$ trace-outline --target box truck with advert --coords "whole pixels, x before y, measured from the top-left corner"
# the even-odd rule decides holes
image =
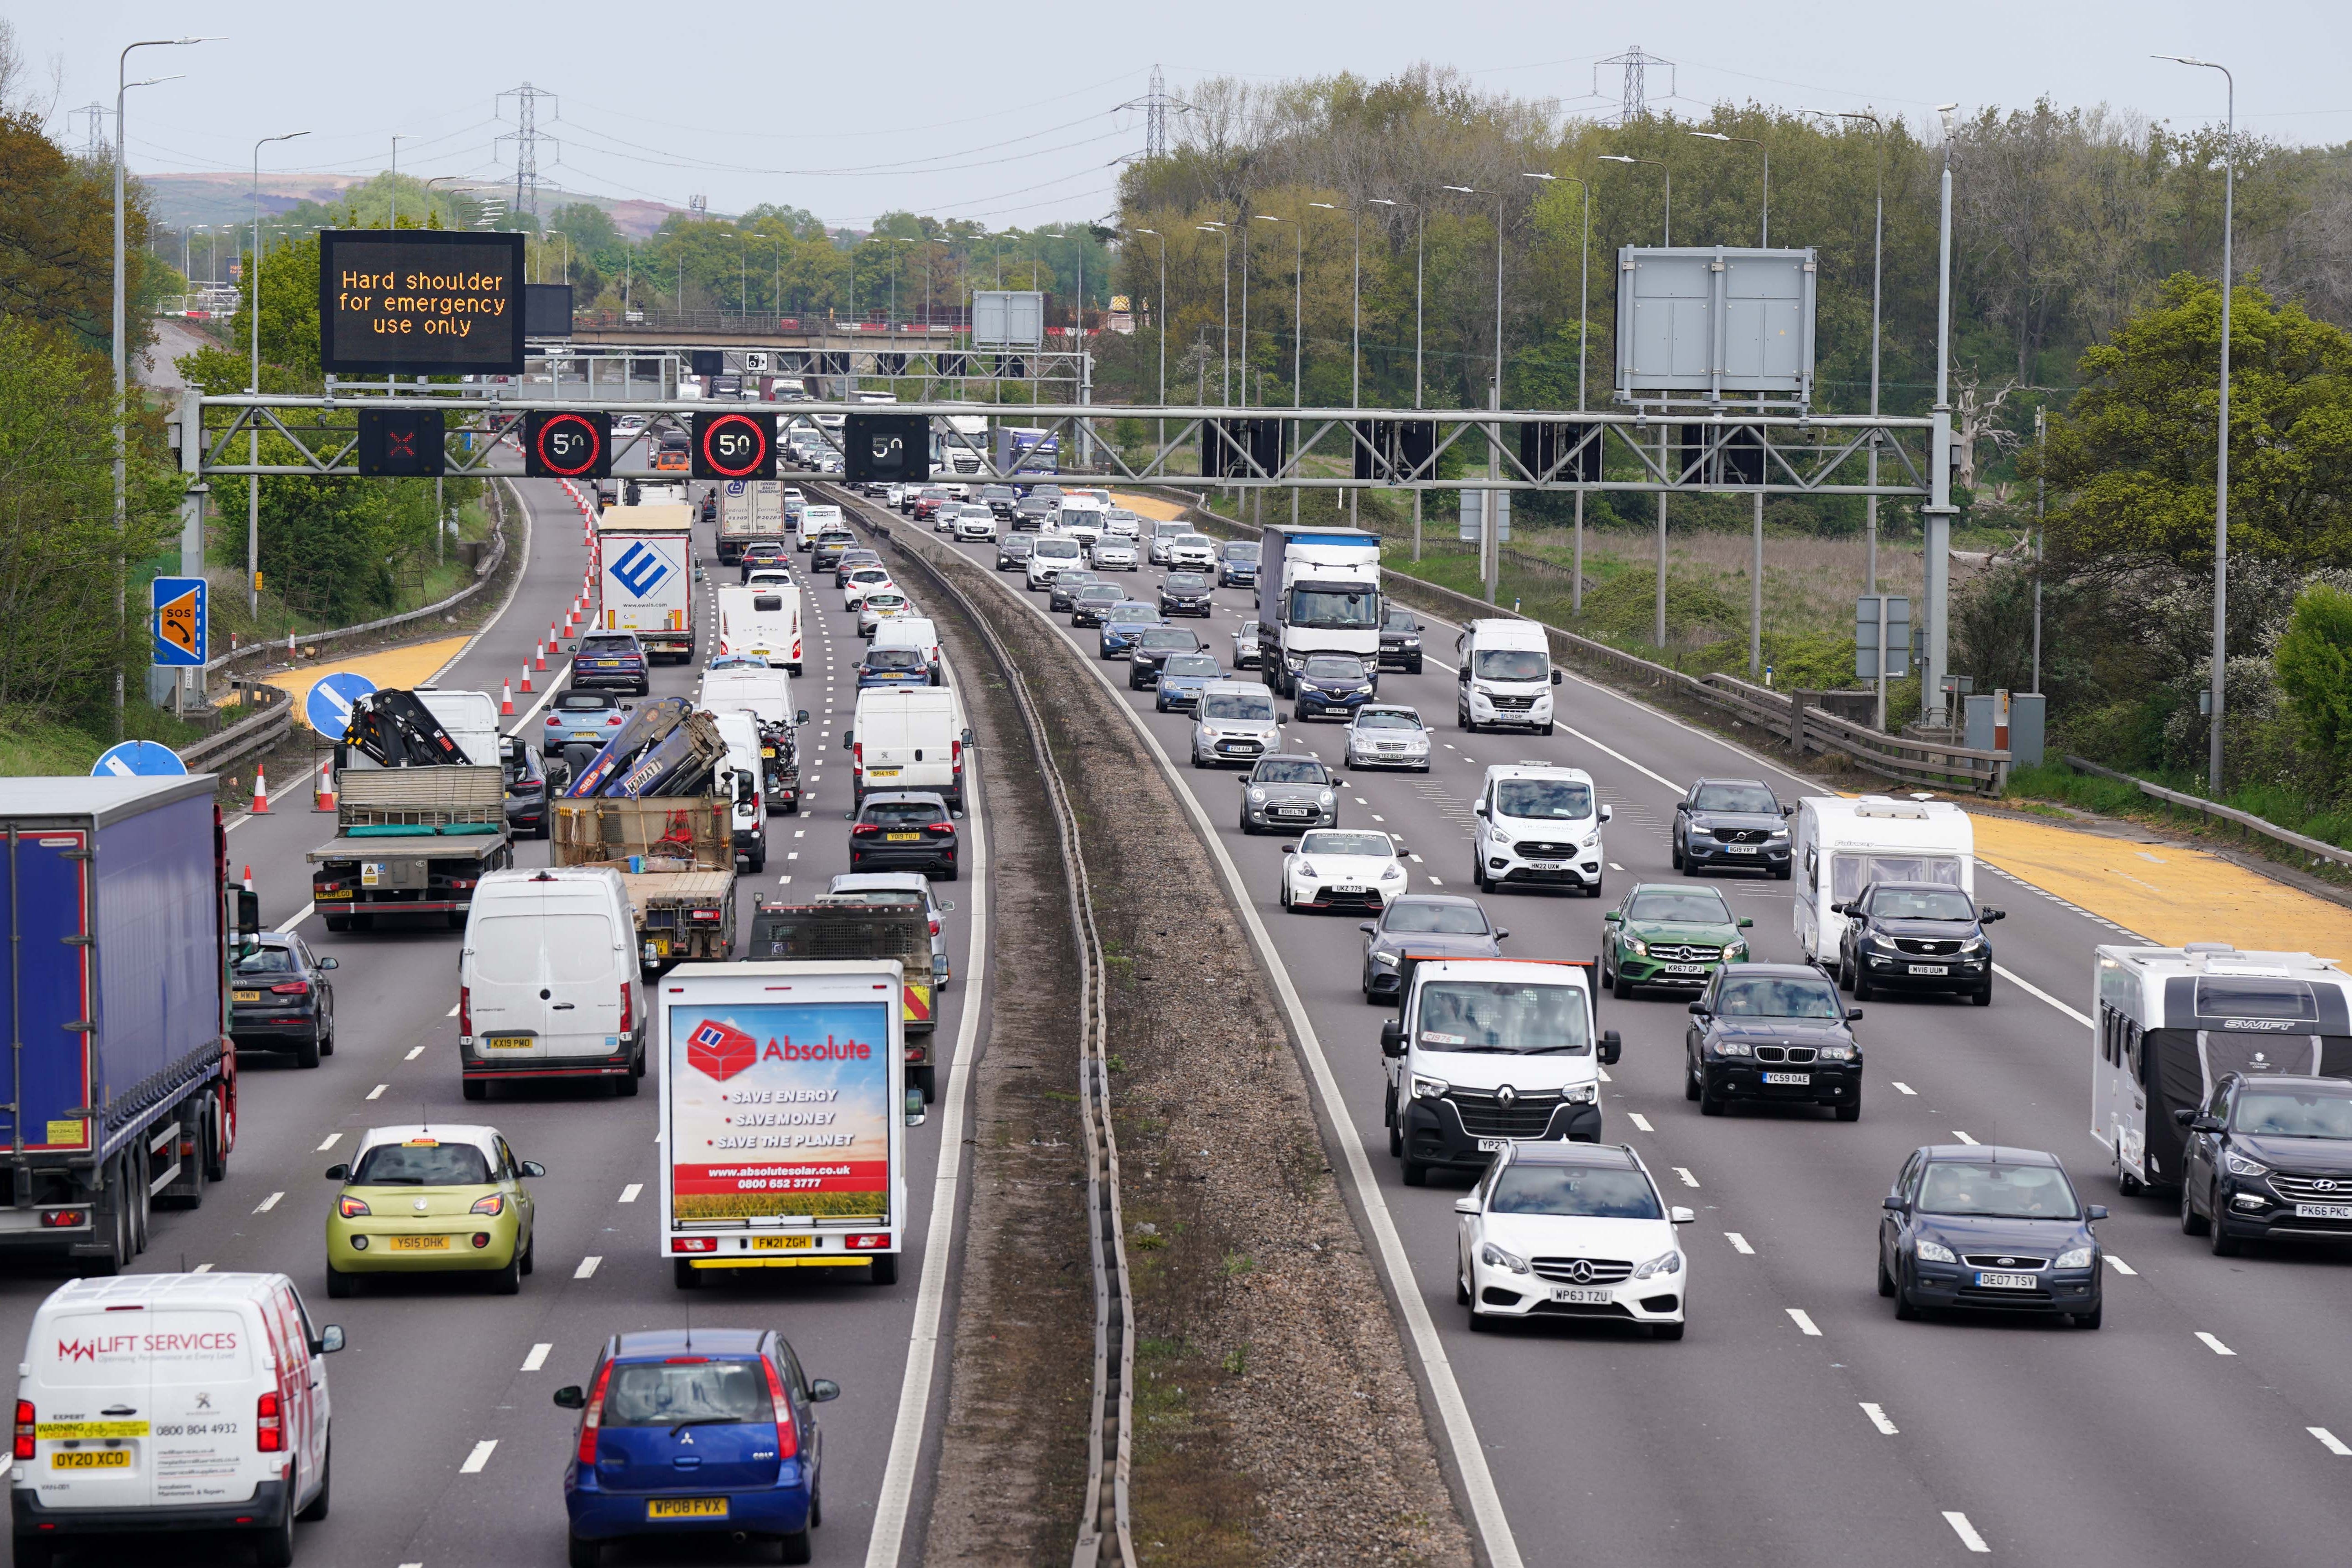
[[[694,1289],[714,1270],[751,1268],[857,1268],[880,1286],[895,1283],[908,1225],[904,1127],[920,1116],[919,1101],[908,1105],[900,1002],[904,971],[896,960],[686,963],[662,978],[654,1006],[661,1121],[659,1245],[679,1289]]]
[[[9,1049],[5,1104],[0,1106],[0,1254],[40,1254],[100,1275],[120,1273],[148,1245],[152,1206],[196,1206],[208,1183],[223,1179],[236,1130],[236,1055],[228,1026],[230,966],[257,926],[257,899],[228,883],[226,841],[211,774],[163,777],[28,777],[0,780],[0,829],[5,829]]]
[[[1349,529],[1271,526],[1264,530],[1257,600],[1261,665],[1266,683],[1285,697],[1293,695],[1293,677],[1307,658],[1316,654],[1349,654],[1360,659],[1369,670],[1377,667],[1381,614],[1379,536]]]
[[[635,632],[649,658],[667,657],[677,662],[690,662],[696,647],[696,596],[693,584],[692,509],[688,505],[619,507],[603,511],[597,521],[599,598],[593,625],[598,630]]]

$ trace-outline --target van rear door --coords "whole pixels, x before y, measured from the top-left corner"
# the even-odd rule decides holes
[[[32,1338],[29,1385],[36,1406],[36,1458],[29,1462],[43,1506],[57,1509],[122,1509],[250,1498],[260,1469],[245,1459],[254,1449],[257,1392],[268,1386],[247,1314],[235,1303],[199,1307],[150,1306],[110,1311],[95,1305],[49,1317]]]
[[[583,889],[537,900],[499,898],[476,924],[469,1003],[475,1031],[485,1055],[500,1063],[559,1062],[566,1058],[609,1056],[618,1051],[622,990],[628,983],[614,947],[634,948],[634,931],[616,931],[614,912]]]

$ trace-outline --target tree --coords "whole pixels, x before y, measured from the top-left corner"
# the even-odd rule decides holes
[[[2273,651],[2273,664],[2278,682],[2310,745],[2339,771],[2352,766],[2352,595],[2326,584],[2314,583],[2298,595],[2289,626]]]
[[[47,136],[33,114],[0,110],[0,311],[63,328],[97,351],[104,352],[110,339],[112,270],[112,196],[110,168],[71,160]],[[128,296],[136,300],[147,288],[151,259],[145,248],[149,221],[143,192],[131,188],[124,216]],[[129,352],[135,358],[152,337],[146,315],[140,311],[130,318]]]

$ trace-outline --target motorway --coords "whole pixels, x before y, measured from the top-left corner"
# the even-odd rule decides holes
[[[1303,1008],[1291,1023],[1338,1082],[1338,1114],[1376,1181],[1360,1197],[1376,1228],[1392,1221],[1412,1274],[1395,1284],[1431,1376],[1458,1385],[1472,1431],[1436,1419],[1475,1514],[1507,1522],[1485,1531],[1492,1562],[1682,1564],[2009,1561],[2138,1565],[2217,1559],[2278,1564],[2341,1563],[2352,1535],[2352,1365],[2333,1352],[2347,1327],[2343,1252],[2260,1249],[2223,1261],[2181,1233],[2168,1201],[2121,1198],[2088,1124],[2092,947],[2128,937],[2112,923],[1997,871],[1979,879],[1979,898],[2010,912],[1990,932],[2003,975],[1989,1010],[1941,1000],[1874,1000],[1858,1027],[1868,1068],[1862,1121],[1840,1125],[1822,1111],[1741,1108],[1706,1121],[1682,1096],[1682,999],[1601,1000],[1601,1026],[1622,1031],[1625,1055],[1603,1089],[1608,1141],[1630,1142],[1700,1222],[1682,1232],[1691,1268],[1689,1337],[1668,1344],[1618,1325],[1556,1321],[1470,1335],[1452,1295],[1456,1178],[1408,1191],[1384,1143],[1378,1012],[1360,1000],[1358,918],[1283,914],[1276,906],[1280,838],[1238,833],[1234,774],[1173,766]],[[1556,735],[1465,734],[1453,728],[1454,629],[1426,616],[1427,673],[1381,675],[1381,700],[1413,702],[1438,733],[1430,774],[1348,773],[1343,821],[1398,833],[1414,851],[1413,882],[1468,893],[1470,807],[1487,763],[1535,758],[1587,768],[1613,810],[1605,899],[1499,892],[1485,899],[1516,956],[1590,958],[1599,950],[1601,915],[1635,879],[1668,879],[1672,804],[1697,775],[1763,777],[1786,799],[1820,788],[1770,762],[1571,674]],[[2105,1327],[2095,1333],[2053,1322],[1952,1318],[1902,1324],[1873,1289],[1879,1203],[1912,1148],[1961,1141],[2047,1148],[2066,1161],[2085,1201],[2108,1204]],[[1788,883],[1721,879],[1763,960],[1799,960]],[[1191,721],[1110,682],[1169,758],[1186,756]],[[1202,629],[1222,663],[1253,595],[1228,589]],[[1286,747],[1341,759],[1339,727],[1291,725]],[[1107,679],[1125,673],[1053,617]],[[1042,615],[1045,603],[1008,573],[994,581]],[[1149,600],[1162,573],[1149,564],[1129,580]],[[986,567],[993,546],[958,547]]]
[[[457,931],[435,929],[329,936],[310,909],[305,853],[332,836],[332,817],[311,813],[308,779],[281,779],[271,815],[231,818],[231,867],[250,866],[267,924],[298,930],[318,952],[335,955],[336,1051],[313,1071],[258,1054],[241,1062],[239,1137],[227,1176],[193,1214],[157,1214],[140,1268],[284,1271],[304,1294],[315,1320],[345,1325],[351,1348],[328,1362],[337,1443],[331,1517],[296,1529],[299,1561],[344,1568],[562,1564],[566,1549],[562,1477],[578,1420],[549,1402],[555,1387],[584,1379],[607,1334],[684,1322],[782,1330],[812,1375],[835,1379],[844,1394],[824,1408],[825,1524],[814,1533],[816,1563],[864,1563],[897,1426],[906,1419],[930,1440],[943,1414],[944,1373],[902,1413],[901,1392],[919,1303],[949,1086],[924,1127],[908,1131],[908,1247],[895,1287],[836,1281],[833,1270],[735,1276],[683,1297],[657,1247],[657,1096],[619,1099],[605,1089],[496,1085],[487,1103],[463,1101],[457,1072]],[[371,1284],[355,1300],[328,1301],[322,1263],[329,1164],[348,1157],[366,1127],[422,1120],[492,1123],[551,1173],[538,1184],[537,1269],[517,1298],[494,1297],[463,1279]],[[771,816],[767,872],[739,879],[739,930],[748,941],[752,895],[819,891],[846,863],[848,780],[824,748],[852,707],[859,640],[828,579],[809,595],[805,672],[794,700],[813,715],[803,742],[812,804],[802,815]],[[578,510],[555,481],[518,481],[533,520],[528,565],[505,612],[442,673],[440,685],[499,692],[580,587],[586,558]],[[945,895],[957,981],[942,998],[935,1043],[952,1050],[970,1008],[970,914],[986,895],[973,867]],[[35,1310],[64,1274],[16,1269],[0,1288],[0,1337],[21,1339]],[[607,1562],[753,1562],[752,1548],[632,1550]],[[528,729],[562,674],[554,659],[509,727]],[[655,694],[691,694],[698,667],[656,666]],[[517,866],[547,864],[547,844],[519,841]],[[74,1567],[118,1560],[95,1550],[64,1557]],[[698,663],[714,651],[708,602]],[[910,1515],[919,1526],[926,1497],[918,1484]]]

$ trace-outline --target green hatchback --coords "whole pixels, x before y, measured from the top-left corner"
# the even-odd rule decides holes
[[[1601,974],[1614,997],[1630,997],[1637,985],[1698,992],[1721,963],[1747,961],[1750,948],[1739,931],[1753,925],[1749,917],[1734,917],[1718,889],[1685,884],[1638,884],[1631,889],[1618,909],[1605,913]]]

